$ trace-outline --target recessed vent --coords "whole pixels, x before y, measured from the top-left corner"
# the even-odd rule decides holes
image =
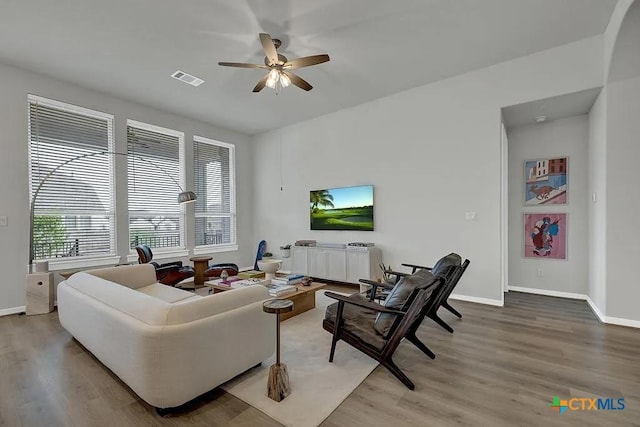
[[[205,82],[204,81],[204,80],[179,70],[174,73],[170,76],[172,77],[183,82],[191,85],[196,87]]]

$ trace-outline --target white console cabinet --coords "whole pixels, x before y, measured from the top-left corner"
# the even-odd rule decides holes
[[[373,247],[366,251],[346,250],[346,248],[293,246],[291,253],[291,268],[293,272],[307,275],[315,278],[332,280],[358,284],[360,278],[376,280],[382,275],[379,266],[382,261],[381,249]]]
[[[293,246],[291,249],[291,266],[290,270],[296,273],[308,275],[308,254],[307,247],[297,246]]]
[[[308,275],[314,277],[323,278],[331,280],[342,281],[346,281],[346,251],[343,249],[314,247],[308,249]]]

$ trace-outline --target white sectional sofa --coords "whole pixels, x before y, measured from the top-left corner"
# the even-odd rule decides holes
[[[275,352],[275,317],[262,311],[262,302],[269,297],[267,288],[256,286],[204,296],[156,283],[154,266],[147,264],[101,269],[77,273],[58,285],[58,311],[61,324],[83,345],[145,401],[159,409],[176,407],[204,393],[269,358]]]

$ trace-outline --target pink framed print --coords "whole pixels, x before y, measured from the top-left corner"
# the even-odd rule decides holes
[[[533,258],[563,260],[567,259],[567,213],[524,213],[524,254],[525,258]]]

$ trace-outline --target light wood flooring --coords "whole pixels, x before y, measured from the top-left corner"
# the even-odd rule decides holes
[[[599,324],[585,302],[510,292],[503,308],[451,301],[464,317],[460,320],[442,309],[440,314],[456,331],[451,335],[427,319],[417,334],[438,356],[432,361],[408,342],[402,343],[394,360],[416,385],[415,391],[410,391],[380,366],[326,419],[322,426],[445,426],[449,425],[508,426],[523,425],[640,426],[640,330]],[[236,398],[216,389],[187,404],[183,410],[162,418],[92,356],[60,326],[56,313],[38,316],[8,316],[0,318],[0,426],[154,426],[158,425],[233,426],[279,426],[277,422]],[[621,411],[568,411],[559,416],[549,406],[554,395],[564,399],[575,397],[625,397],[626,408]],[[335,358],[340,358],[344,342],[339,342]],[[331,286],[332,290],[345,291],[343,287]]]

